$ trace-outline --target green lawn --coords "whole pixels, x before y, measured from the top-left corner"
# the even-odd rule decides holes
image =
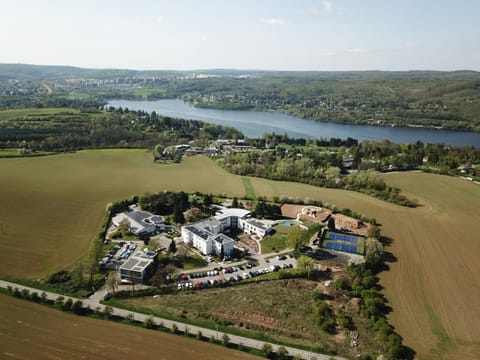
[[[248,177],[242,177],[242,182],[244,186],[245,190],[246,197],[250,198],[251,199],[256,200],[257,197],[256,196],[255,191]]]
[[[281,251],[287,249],[294,249],[294,241],[289,238],[289,233],[292,226],[285,226],[280,224],[273,227],[273,233],[267,236],[260,242],[262,251],[262,254],[265,254],[276,251]],[[304,244],[306,245],[311,238],[319,231],[321,226],[316,223],[310,223],[306,231]],[[293,225],[294,227],[298,227],[298,225]]]
[[[183,269],[185,270],[189,270],[193,269],[206,267],[208,264],[208,262],[204,260],[201,256],[197,254],[192,254],[194,255],[189,256],[183,264]]]
[[[273,228],[273,232],[269,235],[265,236],[260,243],[262,251],[262,254],[264,254],[276,251],[280,251],[288,248],[289,244],[288,239],[288,235],[289,227],[281,225],[277,225]]]

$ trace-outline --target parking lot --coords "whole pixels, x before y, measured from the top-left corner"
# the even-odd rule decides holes
[[[180,279],[176,285],[179,290],[186,289],[209,287],[221,283],[229,282],[230,283],[239,282],[246,279],[260,277],[265,274],[285,269],[294,268],[296,264],[296,260],[293,256],[285,255],[279,255],[266,259],[262,257],[256,260],[259,264],[256,265],[257,262],[245,262],[234,265],[219,265],[213,268],[202,271],[194,270],[180,275]]]
[[[120,263],[125,261],[132,256],[135,252],[140,251],[141,246],[142,242],[136,241],[112,241],[112,243],[116,245],[99,261],[99,267],[110,268],[115,269]]]

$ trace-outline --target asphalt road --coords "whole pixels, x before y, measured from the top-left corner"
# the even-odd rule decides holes
[[[200,330],[204,336],[209,338],[213,337],[220,340],[223,338],[224,332],[191,325],[158,317],[152,318],[156,324],[162,323],[164,327],[171,328],[175,324],[178,330],[183,331],[187,331],[192,334],[197,334]],[[328,355],[320,354],[291,347],[284,346],[290,355],[302,357],[300,358],[310,360],[316,359],[319,360],[328,360],[333,358],[338,359],[345,359],[341,357],[333,357]],[[227,333],[231,343],[237,344],[241,343],[246,346],[253,348],[260,349],[264,346],[265,342],[230,334]],[[124,318],[133,313],[134,320],[143,322],[149,315],[129,311],[118,308],[113,308],[113,315],[119,316]],[[66,299],[71,298],[73,301],[82,300],[83,306],[92,309],[100,308],[102,310],[106,307],[95,298],[85,299],[79,299],[67,296],[63,296]],[[19,290],[26,289],[32,292],[36,291],[40,294],[44,291],[10,282],[0,280],[0,287],[5,288],[9,286],[13,288],[18,288]],[[47,299],[54,300],[63,295],[46,291]],[[281,346],[273,343],[270,343],[274,352]]]

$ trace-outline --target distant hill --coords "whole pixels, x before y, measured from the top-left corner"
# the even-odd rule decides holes
[[[83,78],[105,79],[121,77],[140,76],[154,76],[177,75],[197,73],[220,76],[237,76],[248,75],[258,77],[303,77],[313,79],[338,80],[379,80],[383,79],[388,80],[401,79],[405,80],[412,79],[418,80],[451,79],[480,79],[480,72],[464,70],[448,72],[438,71],[320,71],[283,71],[224,69],[198,69],[181,71],[171,70],[143,70],[121,69],[92,69],[69,66],[14,64],[0,64],[0,80],[16,79],[17,80],[48,80],[85,77]]]
[[[172,71],[142,71],[123,69],[91,69],[68,66],[33,65],[23,64],[0,64],[0,80],[14,79],[21,80],[48,80],[70,78],[80,78],[78,77],[101,79],[143,75],[160,75],[170,73],[175,73]]]

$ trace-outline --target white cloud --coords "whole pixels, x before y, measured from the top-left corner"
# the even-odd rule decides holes
[[[362,53],[366,53],[370,51],[369,49],[361,48],[351,48],[349,49],[345,49],[345,52],[351,53],[355,53],[357,54]]]
[[[204,42],[208,41],[208,38],[206,37],[201,37],[200,41],[201,40],[203,42]]]
[[[260,21],[259,22],[266,25],[279,26],[281,26],[286,25],[290,23],[288,20],[275,18],[262,18],[258,20]]]
[[[310,14],[315,15],[323,13],[330,13],[334,11],[340,11],[344,9],[343,7],[338,6],[331,1],[329,0],[324,0],[321,5],[322,6],[313,6],[307,9],[307,12]]]
[[[156,20],[157,22],[158,23],[162,23],[167,19],[163,16],[158,16]]]

